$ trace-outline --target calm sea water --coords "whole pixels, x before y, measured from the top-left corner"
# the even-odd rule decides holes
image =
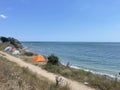
[[[67,64],[65,63],[69,62],[71,66],[84,69],[85,70],[89,70],[93,72],[95,72],[101,74],[114,75],[119,73],[120,71],[120,43],[101,43],[77,42],[24,42],[23,45],[27,47],[31,51],[42,54],[48,56],[52,54],[53,54],[57,55],[62,63]]]

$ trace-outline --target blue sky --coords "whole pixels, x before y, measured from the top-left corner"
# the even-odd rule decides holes
[[[120,0],[0,0],[0,36],[14,37],[22,41],[77,41],[96,42],[120,42]]]

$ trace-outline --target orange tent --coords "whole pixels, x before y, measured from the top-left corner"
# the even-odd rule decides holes
[[[41,55],[36,55],[38,56],[34,56],[33,59],[34,62],[46,62],[46,61],[45,57]]]

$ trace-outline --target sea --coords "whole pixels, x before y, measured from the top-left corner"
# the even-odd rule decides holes
[[[97,74],[106,75],[113,77],[117,76],[120,77],[120,43],[97,42],[22,42],[22,43],[25,48],[27,47],[27,50],[37,53],[47,56],[53,54],[59,57],[59,59],[65,66],[68,63],[70,63],[70,66],[77,69],[83,69],[83,70],[92,72]]]

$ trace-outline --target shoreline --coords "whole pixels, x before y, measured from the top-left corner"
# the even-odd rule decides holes
[[[93,74],[97,75],[104,76],[109,79],[113,80],[117,78],[119,80],[120,80],[120,77],[117,76],[116,78],[116,73],[115,75],[101,72],[88,69],[87,69],[80,67],[72,65],[70,65],[70,68],[84,70],[82,71],[91,72]],[[38,53],[33,51],[28,48],[30,47],[25,46],[26,51],[25,49],[25,51],[31,52],[37,54],[41,54],[43,53]],[[67,63],[62,62],[61,60],[60,62],[61,64],[65,66],[66,66]]]
[[[45,70],[45,72],[51,73],[55,75],[56,73],[56,75],[60,75],[60,76],[68,78],[69,80],[73,80],[72,82],[70,81],[72,83],[74,81],[79,82],[77,83],[82,83],[82,85],[85,85],[89,87],[97,89],[98,88],[102,88],[104,90],[108,89],[106,88],[111,88],[110,90],[112,90],[113,87],[114,89],[114,84],[115,86],[115,88],[119,88],[120,82],[119,83],[118,79],[115,79],[108,76],[110,75],[101,75],[100,73],[98,74],[95,73],[91,70],[84,69],[79,67],[73,66],[70,67],[70,65],[68,65],[68,68],[67,68],[65,63],[61,63],[61,60],[59,60],[61,64],[60,66],[58,65],[59,66],[51,65],[43,65],[39,66],[39,62],[38,64],[34,64],[33,62],[28,63],[28,64],[32,64],[30,65],[30,69],[32,69],[31,66],[32,65],[33,67],[33,65],[38,67],[44,70]],[[22,59],[22,57],[21,60],[17,60],[21,57],[17,57],[16,58],[15,62],[19,62],[18,65]],[[29,48],[28,50],[34,54],[32,55],[36,55],[36,53],[32,52]],[[24,58],[24,54],[20,54],[23,56],[23,60]],[[31,59],[29,58],[27,59],[31,60],[32,60],[32,56]],[[45,75],[46,77],[46,74],[42,75],[44,76]],[[7,58],[10,59],[10,58],[11,57]],[[22,66],[24,65],[22,64],[21,64]],[[52,81],[54,79],[53,77]],[[24,60],[22,61],[25,62]],[[39,54],[38,52],[37,54]],[[48,75],[47,77],[49,77]],[[11,59],[12,61],[12,58]],[[50,79],[51,81],[51,78]],[[75,85],[76,87],[76,84]]]
[[[86,72],[89,72],[95,75],[103,76],[104,78],[104,76],[109,79],[111,80],[115,80],[117,78],[119,81],[120,79],[120,77],[118,75],[116,78],[116,75],[114,75],[106,73],[99,72],[87,69],[79,67],[72,65],[69,67],[71,68],[79,70],[82,70]],[[65,66],[66,66],[66,64],[62,62],[60,63]]]
[[[106,79],[115,80],[116,79],[116,75],[114,75],[106,73],[99,72],[88,69],[82,68],[77,66],[71,65],[70,64],[70,68],[71,68],[79,70],[83,70],[83,71],[92,73],[92,74],[104,77],[108,78]],[[38,53],[33,51],[27,48],[29,47],[25,46],[26,50],[25,51],[31,52],[37,54],[41,54],[43,53]],[[68,64],[61,61],[60,62],[63,66],[67,66],[65,65]],[[117,77],[118,80],[120,80],[120,77]]]
[[[116,78],[116,75],[118,75],[120,71],[119,72],[119,67],[115,67],[116,68],[112,69],[112,65],[110,62],[110,65],[108,64],[107,63],[108,67],[107,65],[104,69],[104,63],[100,64],[102,63],[99,63],[100,62],[104,61],[103,62],[107,60],[107,57],[105,60],[101,58],[97,61],[97,56],[92,56],[96,58],[92,58],[94,59],[92,60],[98,62],[99,68],[98,66],[97,68],[95,63],[94,65],[94,61],[93,64],[92,63],[90,60],[86,60],[85,62],[88,62],[88,67],[86,63],[84,66],[84,61],[80,61],[78,61],[85,58],[83,57],[84,58],[80,58],[79,59],[78,54],[77,55],[76,53],[77,57],[73,55],[73,56],[70,54],[72,53],[69,54],[68,50],[65,55],[64,55],[60,53],[64,53],[65,52],[61,52],[61,50],[57,52],[58,49],[55,48],[50,46],[51,47],[46,48],[48,47],[43,45],[45,44],[41,42],[40,41],[41,45],[39,47],[41,48],[37,48],[37,47],[33,45],[37,45],[31,42],[31,45],[28,45],[30,43],[28,42],[22,42],[22,44],[26,47],[28,47],[28,50],[33,52],[35,53],[37,52],[39,54],[45,54],[43,55],[48,56],[52,53],[59,57],[60,61],[63,65],[66,65],[68,61],[69,62],[71,63],[72,61],[70,60],[73,60],[74,64],[74,65],[71,66],[76,69],[80,69],[85,71],[90,72],[94,74],[103,75],[103,76],[105,75],[112,78]],[[74,59],[70,59],[71,57],[74,57],[75,58],[75,62],[74,63]],[[113,66],[118,65],[116,66],[120,66],[117,64],[113,64]],[[48,43],[50,42],[46,42],[44,43]],[[49,45],[53,45],[55,44],[51,44]],[[89,66],[89,62],[91,63]],[[53,43],[52,41],[51,43]],[[27,45],[26,43],[27,43],[28,43]],[[60,49],[62,49],[61,47]],[[95,67],[93,66],[95,65]],[[119,76],[118,78],[120,78]]]

